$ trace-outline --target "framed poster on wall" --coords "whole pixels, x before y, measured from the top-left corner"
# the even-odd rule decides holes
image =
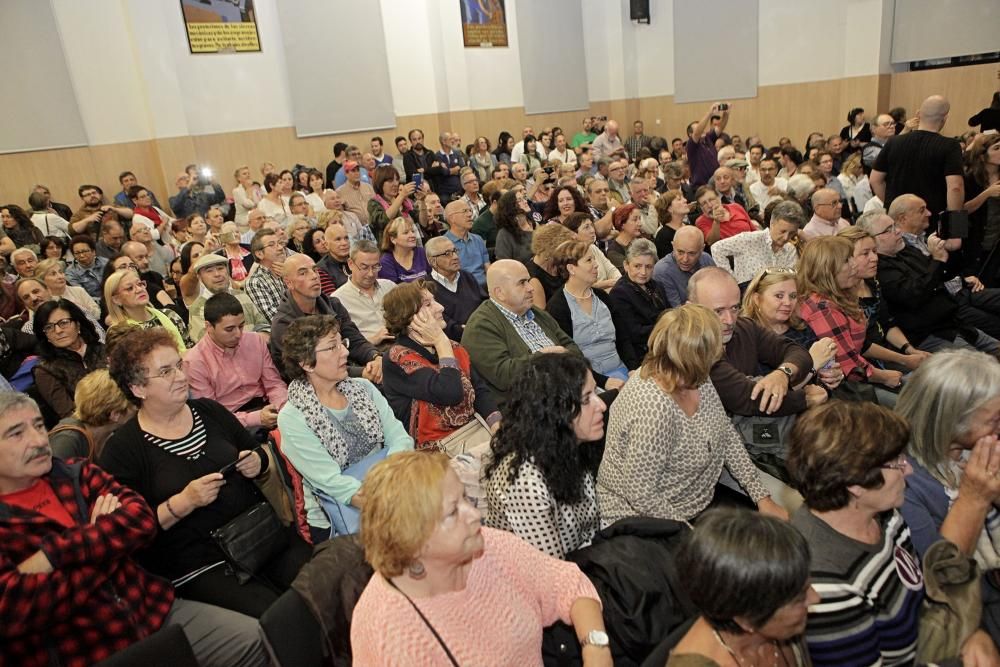
[[[508,38],[506,19],[505,0],[460,0],[464,47],[472,48],[508,47]]]
[[[180,0],[190,52],[194,54],[217,53],[255,52],[261,51],[253,0]]]

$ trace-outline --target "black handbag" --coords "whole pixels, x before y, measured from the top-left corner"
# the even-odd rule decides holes
[[[268,562],[288,546],[287,530],[282,524],[274,510],[268,502],[262,502],[255,505],[248,510],[218,529],[213,530],[210,534],[234,570],[235,576],[241,585],[246,583]]]

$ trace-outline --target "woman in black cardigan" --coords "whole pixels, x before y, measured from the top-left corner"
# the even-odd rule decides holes
[[[620,356],[618,342],[621,338],[618,332],[611,314],[610,302],[607,293],[593,286],[598,276],[598,269],[588,243],[578,241],[566,241],[557,247],[553,254],[553,264],[566,281],[563,288],[554,293],[546,308],[564,331],[576,342],[595,373],[625,381],[628,377],[628,370]]]
[[[33,328],[37,336],[40,361],[33,371],[36,386],[41,397],[61,419],[68,416],[74,412],[74,393],[78,382],[89,372],[106,366],[105,351],[94,326],[81,309],[74,303],[66,299],[44,302],[34,314]]]
[[[624,265],[625,273],[609,294],[609,302],[614,320],[620,334],[619,347],[622,358],[628,368],[633,370],[639,367],[648,349],[648,338],[661,314],[669,307],[663,287],[652,278],[654,266],[657,260],[657,250],[652,242],[640,238],[630,245]]]
[[[108,439],[99,457],[99,465],[121,482],[140,493],[156,514],[160,528],[153,542],[137,554],[141,564],[153,573],[170,579],[180,597],[212,604],[259,618],[289,585],[310,556],[311,548],[289,528],[287,547],[272,558],[252,580],[240,585],[210,534],[265,500],[253,481],[267,471],[267,456],[253,451],[257,443],[231,412],[211,399],[188,399],[188,384],[173,336],[161,327],[128,332],[112,347],[109,370],[118,387],[140,410]],[[223,474],[219,470],[235,462],[236,466]]]

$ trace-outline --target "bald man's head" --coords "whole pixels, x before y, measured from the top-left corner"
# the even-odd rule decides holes
[[[290,293],[295,297],[301,299],[315,299],[321,294],[321,286],[319,274],[316,270],[314,260],[304,253],[299,253],[288,258],[284,261],[283,274],[283,279]]]
[[[704,236],[700,229],[691,225],[683,225],[674,235],[672,254],[675,262],[682,271],[691,272],[699,265],[701,256],[704,250]]]
[[[944,124],[950,110],[950,104],[947,99],[939,95],[934,95],[925,99],[922,103],[918,113],[921,126],[927,126],[933,129],[940,129]]]
[[[718,267],[706,267],[697,271],[689,280],[687,298],[689,302],[702,305],[713,311],[719,319],[721,324],[724,343],[728,343],[734,334],[735,326],[740,310],[741,300],[739,287],[732,275],[728,272]]]
[[[533,302],[533,290],[530,284],[530,277],[524,265],[516,260],[503,259],[492,263],[487,272],[487,286],[491,297],[505,307],[518,315],[522,315],[530,309]]]
[[[888,213],[893,219],[898,227],[903,233],[914,234],[921,234],[928,228],[931,215],[923,199],[913,194],[904,194],[895,198],[890,206]]]

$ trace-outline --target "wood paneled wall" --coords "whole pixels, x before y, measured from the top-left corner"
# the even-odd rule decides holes
[[[365,151],[374,132],[297,139],[293,128],[272,128],[253,131],[171,138],[79,148],[0,155],[0,202],[26,203],[28,191],[36,182],[48,185],[56,199],[77,207],[77,187],[86,182],[100,185],[109,197],[120,190],[116,177],[124,168],[136,172],[142,184],[153,189],[164,203],[175,191],[174,180],[185,165],[194,162],[213,168],[227,192],[234,186],[232,174],[237,166],[247,164],[256,176],[263,160],[282,167],[300,163],[323,168],[332,157],[332,145],[338,141],[357,144]],[[860,105],[870,113],[900,105],[915,113],[922,98],[935,93],[945,94],[953,105],[946,133],[957,134],[965,130],[968,117],[987,105],[996,85],[996,64],[761,87],[755,99],[734,100],[729,132],[746,136],[757,133],[771,145],[781,136],[789,136],[796,145],[801,145],[810,131],[839,132],[849,108]],[[686,125],[704,114],[707,104],[675,104],[671,96],[592,102],[589,111],[526,115],[521,107],[467,111],[399,117],[397,128],[379,131],[390,152],[394,152],[393,138],[411,128],[422,128],[428,145],[435,148],[440,130],[459,131],[464,145],[485,134],[493,144],[502,128],[518,137],[525,124],[535,128],[560,126],[570,134],[577,132],[583,115],[605,115],[619,120],[626,134],[637,117],[645,121],[647,134],[684,138]]]

